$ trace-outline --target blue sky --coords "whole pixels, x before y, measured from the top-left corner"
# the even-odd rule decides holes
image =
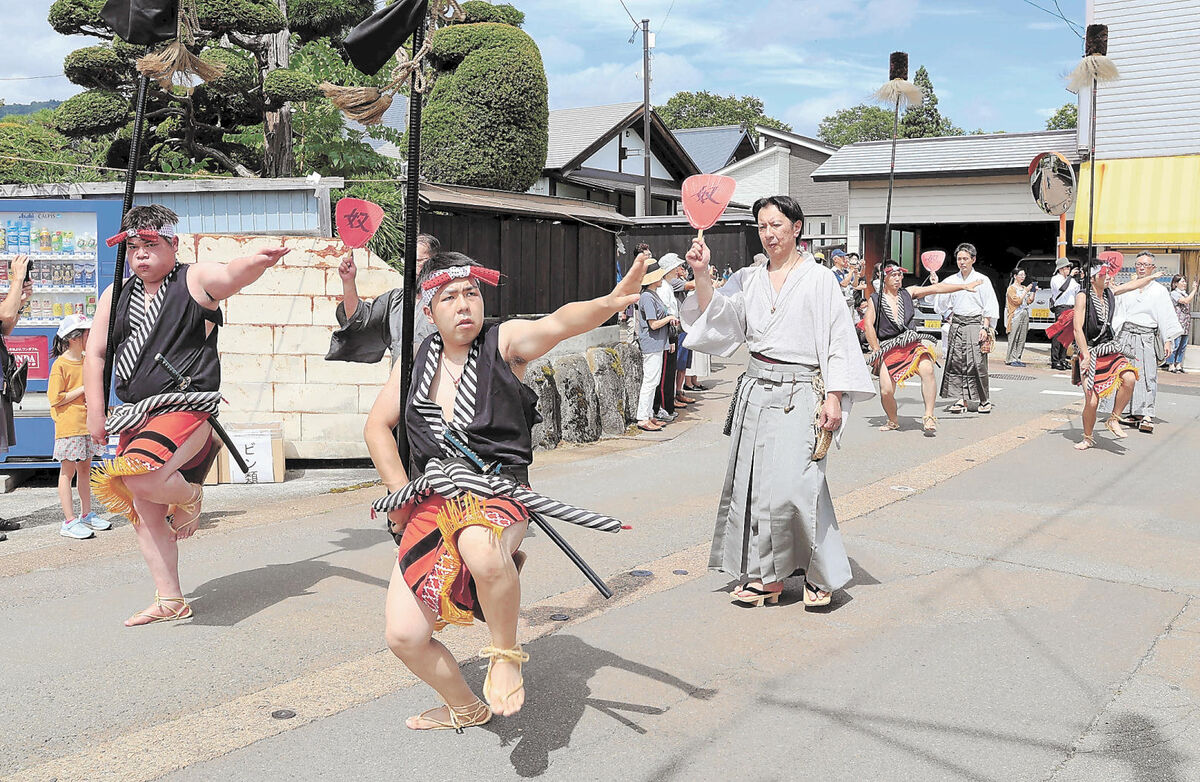
[[[797,132],[812,134],[825,114],[865,101],[886,78],[889,51],[909,51],[913,73],[922,63],[929,70],[944,113],[964,129],[1026,131],[1042,129],[1046,116],[1073,97],[1064,88],[1063,76],[1080,58],[1082,43],[1066,23],[1019,0],[673,0],[634,0],[625,0],[635,19],[647,17],[658,34],[653,64],[652,101],[661,103],[678,90],[707,90],[723,94],[755,95],[763,99],[769,114],[791,124]],[[526,29],[540,46],[549,76],[552,108],[641,100],[641,42],[628,43],[633,26],[618,0],[510,0],[527,15]],[[11,80],[15,77],[61,74],[62,58],[74,48],[96,42],[89,38],[67,38],[52,32],[45,20],[51,0],[34,0],[6,7],[0,55],[0,98],[13,102],[68,97],[79,90],[64,79]],[[1085,21],[1084,0],[1058,0],[1065,15],[1082,26]],[[1029,0],[1051,9],[1055,0]]]

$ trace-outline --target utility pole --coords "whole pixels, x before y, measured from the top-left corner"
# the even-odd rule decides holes
[[[649,19],[642,19],[643,43],[643,84],[644,88],[643,107],[643,139],[644,183],[643,216],[652,215],[651,139],[650,67],[650,42]]]

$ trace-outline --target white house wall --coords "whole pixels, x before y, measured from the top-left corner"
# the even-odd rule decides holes
[[[1028,177],[1018,175],[961,179],[897,180],[893,198],[892,225],[947,223],[1055,222],[1058,218],[1047,215],[1036,206],[1031,193]],[[850,182],[847,234],[850,248],[861,252],[860,229],[861,225],[883,224],[886,212],[887,182]]]
[[[780,147],[776,147],[743,160],[716,172],[735,179],[736,185],[732,200],[738,203],[749,205],[759,198],[789,192],[789,163],[787,149]]]
[[[1097,159],[1200,154],[1200,35],[1200,3],[1195,0],[1091,0],[1088,21],[1109,25],[1109,55],[1120,70],[1120,80],[1100,86],[1098,92]],[[1080,140],[1086,140],[1089,90],[1080,93]]]
[[[640,175],[644,172],[643,164],[640,152],[643,146],[641,135],[631,129],[626,129],[619,136],[615,136],[601,148],[582,163],[581,167],[621,173]],[[660,179],[673,180],[674,178],[661,163],[656,156],[652,155],[651,162],[652,177]],[[625,148],[638,151],[639,155],[627,157],[623,162],[618,157],[623,138]]]

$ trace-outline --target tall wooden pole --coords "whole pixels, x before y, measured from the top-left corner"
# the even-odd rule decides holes
[[[651,134],[651,114],[650,91],[651,81],[650,70],[649,19],[642,19],[643,43],[643,138],[644,186],[645,190],[644,199],[644,216],[652,215]]]

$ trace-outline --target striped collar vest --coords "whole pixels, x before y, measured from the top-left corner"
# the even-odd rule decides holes
[[[128,316],[130,337],[126,340],[122,351],[115,364],[115,370],[119,378],[127,381],[131,378],[135,367],[154,327],[158,321],[169,285],[174,281],[179,267],[178,263],[163,279],[155,295],[146,303],[144,281],[135,275],[130,283],[132,287]]]
[[[467,442],[466,428],[476,416],[476,399],[478,384],[478,363],[482,334],[473,342],[456,390],[453,420],[446,422],[442,408],[430,398],[430,391],[443,351],[443,341],[440,334],[435,334],[432,338],[423,372],[413,400],[413,406],[427,423],[442,451],[449,458],[459,458],[462,454],[445,439],[446,430],[452,431],[462,442]]]

